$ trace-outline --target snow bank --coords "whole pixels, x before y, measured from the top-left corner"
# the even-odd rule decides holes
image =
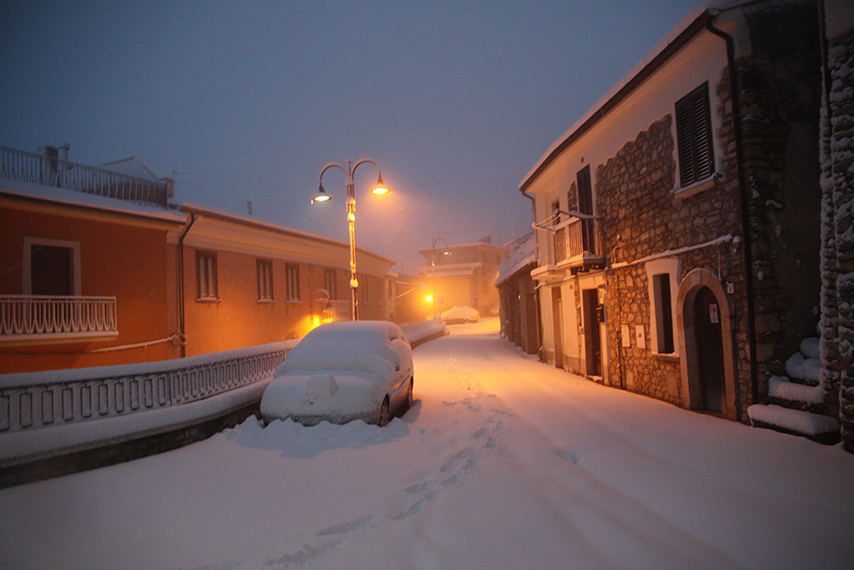
[[[444,336],[445,332],[445,323],[429,320],[404,326],[402,329],[408,341],[413,347],[418,345],[425,339],[435,336]]]
[[[800,351],[805,357],[818,359],[820,356],[820,339],[813,337],[802,339],[800,346]]]
[[[792,383],[787,377],[775,376],[769,380],[769,396],[795,402],[801,402],[815,404],[819,404],[824,402],[824,391],[822,387],[818,386],[809,386],[804,384]]]
[[[790,378],[796,378],[802,380],[806,383],[815,386],[819,383],[821,367],[821,362],[819,358],[806,358],[800,353],[796,353],[787,360],[785,365],[787,374]]]
[[[797,433],[813,436],[828,433],[836,432],[840,429],[838,420],[834,418],[791,409],[773,405],[766,405],[756,404],[748,407],[748,414],[753,424],[762,424],[779,427]]]

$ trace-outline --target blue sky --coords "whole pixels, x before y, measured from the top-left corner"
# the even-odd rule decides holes
[[[161,176],[175,175],[178,200],[236,213],[246,213],[246,201],[253,202],[253,217],[346,241],[343,174],[333,169],[324,174],[324,187],[335,199],[322,207],[309,205],[323,164],[368,156],[379,162],[392,194],[381,199],[368,194],[377,172],[369,163],[357,169],[357,243],[399,262],[396,269],[411,274],[425,261],[417,252],[439,236],[451,243],[469,243],[489,234],[504,242],[531,229],[530,203],[518,191],[519,182],[552,143],[640,60],[695,4],[695,0],[415,2],[166,1],[0,2],[0,145],[33,151],[44,145],[71,144],[70,160],[94,165],[129,156],[140,156]]]

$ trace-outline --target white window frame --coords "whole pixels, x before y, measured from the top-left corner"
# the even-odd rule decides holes
[[[32,295],[32,268],[31,253],[33,245],[39,245],[51,247],[60,247],[67,248],[72,250],[72,296],[82,296],[81,275],[81,268],[80,245],[78,241],[63,240],[30,236],[25,236],[23,242],[22,283],[22,291],[24,295]]]
[[[678,258],[672,257],[649,261],[645,265],[647,276],[649,301],[650,305],[651,349],[653,353],[666,356],[678,356],[678,333],[676,324],[677,306],[676,298],[678,291],[678,277],[680,269],[680,264]],[[662,325],[660,321],[661,309],[661,302],[655,293],[654,276],[663,274],[669,274],[671,321],[673,336],[673,352],[669,353],[662,352],[661,339]]]
[[[197,266],[196,270],[197,284],[197,301],[210,302],[220,300],[218,289],[218,257],[216,252],[208,251],[196,251],[196,260]],[[213,264],[202,264],[203,259],[213,259]],[[204,290],[203,287],[203,279],[204,281]]]
[[[324,286],[329,296],[330,300],[338,300],[337,272],[335,269],[325,268],[324,271]]]
[[[286,275],[287,289],[286,293],[288,302],[300,302],[299,265],[295,263],[288,263],[286,266]]]

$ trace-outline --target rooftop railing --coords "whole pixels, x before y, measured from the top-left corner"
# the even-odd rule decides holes
[[[29,152],[0,146],[0,178],[13,180],[54,187],[127,201],[139,204],[166,207],[171,191],[169,181],[149,180],[115,172],[106,169],[84,165],[48,155]]]

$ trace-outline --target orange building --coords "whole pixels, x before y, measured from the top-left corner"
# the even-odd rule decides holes
[[[169,205],[172,180],[128,175],[129,161],[122,161],[123,173],[74,163],[50,155],[0,148],[0,373],[138,363],[209,353],[299,337],[323,320],[350,318],[349,245],[339,241],[201,207]],[[387,319],[393,312],[393,288],[387,275],[394,261],[359,248],[360,316],[366,319]]]
[[[186,347],[187,356],[302,337],[323,320],[345,320],[350,318],[349,244],[248,218],[185,204],[180,207],[189,220],[180,243],[184,279],[183,294],[185,333],[190,340]],[[357,266],[359,270],[359,297],[360,319],[389,319],[392,302],[387,274],[394,262],[357,247]]]

